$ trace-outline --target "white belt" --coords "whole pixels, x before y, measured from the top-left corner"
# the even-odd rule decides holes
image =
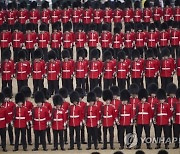
[[[179,69],[180,69],[180,67],[176,67]]]
[[[42,19],[47,19],[47,17],[42,17]]]
[[[70,116],[70,118],[79,118],[79,115],[75,116]]]
[[[3,73],[9,73],[11,71],[3,71]]]
[[[16,72],[18,73],[22,73],[20,74],[25,73],[26,73],[26,71],[21,71],[23,72]]]
[[[155,41],[155,39],[149,39],[149,41]]]
[[[83,17],[86,19],[87,18],[91,18],[89,17],[85,17],[87,16]]]
[[[21,120],[25,119],[25,117],[15,117],[16,119]]]
[[[19,17],[20,19],[24,19],[26,17]]]
[[[45,118],[41,119],[33,119],[36,121],[43,121],[47,119]]]
[[[156,68],[154,68],[147,68],[145,69],[152,70]]]
[[[132,69],[132,71],[141,71],[138,69]]]
[[[85,70],[77,70],[77,72],[81,72]]]
[[[137,39],[138,41],[142,41],[144,39]]]
[[[124,40],[127,42],[131,42],[131,40]]]
[[[13,18],[7,18],[10,20],[15,19]]]
[[[73,18],[76,18],[80,16],[78,16],[73,16]]]
[[[171,68],[162,68],[162,70],[169,70]]]
[[[133,16],[137,18],[137,17],[141,17],[139,16]]]
[[[12,113],[13,112],[9,112],[8,115],[11,115]]]
[[[109,72],[113,70],[105,70],[105,71]]]
[[[37,17],[30,17],[30,19],[37,19]]]
[[[125,16],[125,18],[129,18],[131,16]]]
[[[165,14],[165,16],[169,16],[171,15]]]
[[[144,115],[148,115],[148,112],[140,112],[137,114]]]
[[[34,42],[32,41],[25,41],[28,42]]]
[[[89,70],[93,72],[99,71],[97,70]]]
[[[77,39],[77,41],[83,41],[83,39]]]
[[[160,116],[167,115],[167,113],[161,113],[157,114],[157,116]]]
[[[69,40],[64,40],[65,43],[70,42]]]
[[[87,116],[87,118],[96,118],[96,116]]]
[[[144,18],[149,18],[151,16],[144,16]]]
[[[160,16],[160,14],[154,14],[154,16]]]
[[[111,118],[113,116],[111,115],[109,116],[103,116],[103,118]]]
[[[105,16],[105,18],[109,18],[111,16]]]
[[[175,16],[180,16],[180,14],[176,14]]]
[[[7,42],[7,40],[1,40],[1,42]]]
[[[32,71],[35,73],[41,73],[41,71]]]
[[[59,16],[52,16],[53,18],[57,18]]]
[[[46,40],[39,40],[39,42],[46,42]]]
[[[97,41],[95,39],[91,39],[88,41]]]
[[[21,41],[19,40],[12,40],[15,41]]]
[[[130,114],[122,114],[119,116],[130,116]]]
[[[52,40],[52,42],[58,42],[58,40]]]
[[[0,118],[0,121],[5,120],[5,118]]]
[[[180,116],[180,113],[176,113],[176,115]]]
[[[114,43],[119,43],[121,41],[114,41]]]
[[[64,119],[53,119],[53,121],[62,121]]]
[[[164,41],[168,39],[160,39],[160,40]]]
[[[94,19],[99,19],[101,17],[94,17]]]
[[[65,113],[67,114],[68,113],[68,109]]]
[[[123,71],[123,72],[127,70],[117,70],[121,72]]]
[[[63,70],[63,72],[70,72],[70,70]]]
[[[119,18],[121,16],[114,16],[115,18]]]
[[[63,18],[68,18],[68,16],[63,16]]]
[[[48,73],[55,73],[57,71],[48,71]]]
[[[102,42],[108,42],[108,40],[102,40]]]
[[[177,39],[179,37],[172,37],[172,39]]]

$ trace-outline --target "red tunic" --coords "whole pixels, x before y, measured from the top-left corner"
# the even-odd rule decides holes
[[[89,127],[97,127],[99,119],[99,111],[97,106],[87,106],[85,115],[87,116],[85,116],[86,122],[86,126]]]
[[[14,76],[14,70],[15,72],[14,67],[14,61],[10,60],[6,62],[4,60],[1,65],[1,70],[2,80],[12,80],[13,74]]]

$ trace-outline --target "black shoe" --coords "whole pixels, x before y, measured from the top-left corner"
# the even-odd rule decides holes
[[[39,150],[35,148],[33,149],[31,150],[33,151],[37,151]]]
[[[122,150],[125,148],[122,146],[121,145],[119,149]]]
[[[167,145],[165,145],[165,149],[169,149],[169,146]]]
[[[176,146],[172,148],[174,149],[178,149],[180,147],[176,145]]]
[[[5,148],[4,147],[3,152],[7,152],[7,149]]]
[[[9,144],[12,146],[15,144],[11,143]]]
[[[104,147],[100,149],[104,150],[106,149],[108,149]]]
[[[65,148],[61,148],[62,151],[65,151]]]
[[[102,141],[98,141],[100,145],[101,143],[102,145]]]
[[[74,148],[72,147],[70,148],[67,149],[69,150],[74,150]]]
[[[82,144],[87,144],[87,142],[83,141]]]
[[[126,148],[129,150],[131,150],[131,148],[129,147]]]
[[[68,143],[69,142],[65,142],[66,146]]]
[[[54,149],[51,149],[51,151],[55,151],[59,149],[56,148],[52,148]]]
[[[97,148],[96,146],[95,150],[99,150],[98,146]]]
[[[32,143],[28,143],[28,145],[32,145]]]
[[[22,150],[27,151],[28,151],[27,148]]]
[[[140,149],[141,147],[140,146],[136,146],[135,149]]]
[[[13,149],[14,152],[19,150],[17,149]]]
[[[158,144],[155,148],[156,149],[160,149],[161,148]]]
[[[87,150],[91,150],[91,148],[89,147],[87,148],[85,149]]]
[[[43,151],[48,151],[48,149],[43,149]]]
[[[49,145],[52,145],[52,143],[49,143]]]
[[[109,148],[112,150],[115,150],[115,148],[113,147]]]
[[[147,146],[147,149],[152,149],[152,147],[151,146]]]
[[[82,150],[81,146],[80,148],[79,146],[78,150]]]

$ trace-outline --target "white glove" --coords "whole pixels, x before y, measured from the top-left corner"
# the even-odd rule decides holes
[[[12,120],[10,123],[13,128],[14,124]]]

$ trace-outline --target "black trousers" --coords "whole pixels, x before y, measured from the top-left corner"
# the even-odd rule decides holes
[[[97,143],[97,127],[87,127],[88,139],[88,147],[91,148],[91,142],[93,139],[94,147],[95,148],[97,148],[98,144]]]
[[[77,25],[80,23],[73,23],[73,32],[77,32]]]
[[[82,89],[85,93],[85,78],[76,78],[76,87],[78,87],[82,88]]]
[[[178,146],[179,148],[180,142],[180,124],[173,124],[173,130],[174,134],[175,146]]]
[[[166,90],[167,85],[172,82],[172,78],[170,77],[161,77],[161,88],[165,90]]]
[[[171,52],[172,57],[175,58],[175,53],[177,58],[178,53],[178,47],[180,46],[173,46],[172,44],[171,48],[170,52]]]
[[[48,127],[47,129],[46,127],[47,140],[50,145],[51,142],[51,134],[50,127]]]
[[[85,130],[84,123],[80,129],[80,133],[81,143],[85,142]]]
[[[27,49],[26,52],[27,50],[26,55],[27,60],[30,60],[30,58],[33,63],[34,59],[34,49]]]
[[[13,57],[14,61],[14,62],[18,62],[18,52],[22,49],[20,48],[15,48],[14,46],[13,51],[13,55],[14,59]]]
[[[122,146],[123,148],[125,143],[124,142],[124,134],[126,131],[126,135],[132,133],[132,126],[127,126],[119,125],[118,128],[119,140],[121,148]],[[130,145],[130,143],[128,142],[126,142],[126,146],[129,147]]]
[[[129,89],[130,85],[130,77],[128,76],[126,80],[127,85],[127,89]]]
[[[112,85],[112,79],[104,79],[104,89],[109,89]]]
[[[48,48],[41,48],[42,50],[42,57],[45,62],[49,61],[48,60]]]
[[[37,93],[37,91],[42,89],[43,87],[44,89],[44,80],[42,79],[33,79],[33,93],[34,95],[36,91]]]
[[[146,137],[146,139],[147,143],[146,141],[147,146],[150,146],[150,141],[147,140],[150,138],[150,125],[147,124],[143,125],[138,124],[137,126],[136,124],[136,130],[138,142],[137,140],[137,146],[141,146],[141,140],[143,128],[144,128]]]
[[[20,91],[23,86],[28,86],[28,80],[17,80],[18,89],[18,93]]]
[[[19,142],[20,134],[21,132],[21,138],[23,149],[27,149],[26,134],[26,128],[15,128],[15,144],[14,149],[17,149],[18,151]]]
[[[178,87],[180,87],[180,76],[176,77],[178,78]]]
[[[148,30],[148,28],[150,24],[149,22],[144,22],[143,25],[145,30]]]
[[[102,142],[102,137],[101,139],[102,133],[102,131],[101,126],[97,128],[97,136],[98,142]]]
[[[155,83],[155,79],[157,78],[151,77],[147,77],[145,78],[146,82],[146,89],[151,83]]]
[[[118,86],[121,92],[123,89],[126,89],[126,79],[122,79],[118,78],[117,80],[118,82]]]
[[[77,147],[80,148],[81,148],[80,135],[80,126],[75,126],[77,127],[70,126],[69,128],[70,142],[70,148],[74,148],[74,130],[76,133],[76,137]]]
[[[140,47],[136,49],[139,50],[141,58],[143,58],[144,54],[144,48],[143,47]]]
[[[57,94],[59,89],[59,82],[58,81],[60,80],[48,80],[48,88],[50,95],[53,95],[55,91],[55,94]]]
[[[86,33],[89,31],[89,24],[84,24],[83,22],[84,30]]]
[[[165,140],[165,145],[169,145],[168,139],[170,141],[168,138],[169,138],[169,126],[167,125],[156,125],[155,127],[156,131],[156,135],[157,139],[156,138],[157,144],[159,147],[161,143],[161,135],[163,129],[165,139],[164,142]]]
[[[31,123],[29,121],[28,124],[29,128],[26,129],[27,135],[27,140],[28,144],[32,144],[32,138],[31,134],[32,136],[31,129]]]
[[[89,81],[88,77],[86,78],[85,79],[85,88],[87,94],[89,91]]]
[[[38,33],[38,24],[34,24],[35,32]]]
[[[90,79],[90,91],[91,91],[96,87],[97,87],[99,83],[99,79],[98,78],[96,79]]]
[[[46,139],[45,138],[46,130],[34,130],[35,140],[35,149],[38,149],[39,147],[39,138],[40,140],[41,145],[42,143],[43,149],[46,149]]]
[[[1,141],[1,145],[3,149],[6,149],[6,128],[0,128],[0,133]]]
[[[100,24],[96,24],[97,31],[100,35],[102,31],[102,23],[98,23]]]
[[[25,35],[26,29],[26,24],[21,24],[21,30]]]
[[[64,147],[64,143],[63,134],[64,130],[53,130],[54,146],[55,147],[53,148],[58,149],[58,143],[60,143],[60,146],[62,150]],[[58,139],[59,139],[59,140],[58,141]]]
[[[59,48],[52,48],[52,50],[54,50],[56,54],[58,60],[61,60],[61,47]]]
[[[2,80],[2,90],[6,87],[10,87],[8,88],[12,89],[12,80]]]
[[[6,49],[10,49],[8,48],[1,48],[1,62],[3,59],[3,53],[4,53]]]
[[[67,126],[64,131],[64,141],[66,145],[67,142]]]
[[[112,55],[114,59],[118,59],[118,52],[121,50],[118,48],[114,48],[114,55]]]
[[[62,86],[67,89],[69,94],[71,93],[73,89],[71,88],[73,87],[72,83],[73,85],[72,80],[71,78],[69,79],[62,79]]]
[[[114,140],[113,142],[114,138],[114,127],[112,126],[110,127],[103,127],[103,140],[104,144],[103,142],[103,148],[107,148],[107,132],[109,129],[110,141],[110,148],[114,148]]]
[[[138,85],[140,89],[142,87],[141,82],[142,84],[142,79],[140,78],[132,78],[132,83],[134,83]]]
[[[9,122],[8,127],[8,132],[10,143],[11,144],[13,144],[14,137],[13,132],[13,128],[11,124]]]
[[[97,47],[89,47],[89,60],[91,60],[91,51],[95,48]]]

